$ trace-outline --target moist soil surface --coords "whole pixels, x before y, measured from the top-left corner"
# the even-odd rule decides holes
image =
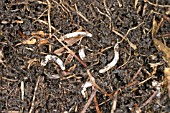
[[[85,111],[88,113],[98,112],[96,113],[127,113],[132,112],[141,113],[166,113],[170,112],[170,101],[168,97],[168,91],[165,82],[164,68],[169,66],[163,57],[165,53],[161,51],[154,45],[152,31],[153,23],[163,21],[155,36],[160,42],[170,47],[169,32],[170,34],[170,0],[164,0],[160,1],[154,0],[150,1],[144,0],[92,0],[44,0],[40,1],[34,0],[0,0],[0,68],[1,86],[0,110],[4,113],[20,112],[63,113],[71,113]],[[63,52],[56,52],[57,49],[63,48],[63,46],[57,39],[66,34],[79,31],[92,33],[92,37],[85,36],[73,44],[69,45]],[[62,60],[65,64],[65,69],[62,69],[54,60],[50,60],[46,65],[41,65],[47,55],[53,55]],[[98,71],[103,68],[114,59],[116,64],[110,69],[102,74]],[[85,97],[82,93],[83,85],[88,81],[92,86],[88,87],[85,92]],[[86,57],[82,60],[77,60],[76,56],[80,59],[79,50],[84,50]],[[120,47],[117,49],[113,49],[117,42]],[[116,55],[118,52],[118,58],[115,60]],[[66,45],[65,39],[62,41]],[[73,50],[70,52],[67,48]],[[72,52],[76,55],[70,54]],[[84,63],[88,66],[82,65]],[[71,60],[70,56],[73,56]]]

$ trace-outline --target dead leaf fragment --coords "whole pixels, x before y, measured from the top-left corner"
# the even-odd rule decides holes
[[[64,63],[66,65],[70,64],[73,58],[73,55],[69,54],[68,54],[66,59]]]
[[[170,99],[170,68],[165,68],[164,71],[164,73],[167,83],[168,95]]]
[[[48,39],[40,39],[39,43],[38,41],[38,46],[39,46],[49,43]]]
[[[164,54],[162,57],[164,60],[168,65],[169,67],[170,65],[170,48],[168,47],[160,41],[158,39],[154,38],[153,37],[153,41],[155,46],[158,51],[162,51]]]
[[[155,38],[155,36],[163,22],[163,17],[159,23],[157,23],[156,19],[155,21],[155,16],[153,19],[152,34],[152,39],[154,43],[154,45],[158,51],[161,51],[165,54],[161,57],[163,58],[166,63],[167,61],[167,63],[170,67],[170,48],[165,45],[167,44],[161,43],[163,42]]]
[[[77,65],[75,63],[73,66],[68,69],[68,71],[72,72],[76,69]]]
[[[152,38],[155,38],[155,36],[163,22],[163,17],[159,23],[157,23],[156,19],[155,21],[155,16],[153,19],[152,26]]]
[[[75,37],[64,39],[64,42],[68,43],[66,44],[70,46],[71,46],[76,43],[83,38],[81,37],[77,36],[79,37]]]
[[[66,42],[68,47],[71,46],[76,43],[83,38],[81,37],[71,37],[73,38],[68,38],[64,39],[64,42]],[[63,47],[60,48],[54,51],[55,54],[60,56],[60,54],[61,56],[64,51],[66,49]]]
[[[37,32],[32,32],[31,35],[38,35],[42,37],[46,36],[45,35],[44,31],[35,31]]]
[[[79,41],[81,41],[83,37],[86,37],[84,36],[88,37],[92,37],[92,34],[88,32],[72,32],[74,33],[69,33],[65,35],[60,37],[60,41],[63,41],[68,44],[66,45],[67,47],[71,46]],[[53,52],[57,55],[62,55],[62,53],[65,49],[62,47],[58,49]]]
[[[32,45],[35,44],[37,40],[34,38],[32,39],[25,40],[21,43],[24,44]]]
[[[73,33],[69,33],[61,37],[60,39],[65,41],[67,44],[67,45],[71,46],[80,40],[84,37],[86,36],[87,37],[92,37],[92,34],[88,32],[71,32]]]
[[[170,15],[170,8],[168,8],[165,14],[168,15]]]
[[[137,50],[137,46],[134,44],[127,38],[127,40],[130,46],[131,47],[135,50]]]
[[[59,56],[61,56],[65,49],[66,48],[62,47],[54,51],[54,55],[55,54]]]
[[[165,63],[163,62],[160,62],[156,63],[149,63],[150,67],[154,68],[155,67],[160,66],[158,65],[163,65]]]

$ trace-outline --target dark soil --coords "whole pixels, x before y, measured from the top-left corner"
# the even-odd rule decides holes
[[[44,67],[40,65],[41,62],[48,53],[54,55],[54,51],[62,47],[62,45],[53,37],[49,38],[48,11],[47,1],[27,0],[0,0],[0,64],[1,88],[0,108],[1,112],[36,112],[45,113],[49,112],[59,113],[70,112],[68,113],[81,112],[93,91],[91,87],[87,88],[87,96],[85,99],[81,93],[82,85],[90,79],[86,71],[89,69],[97,84],[99,86],[107,92],[107,95],[98,90],[95,96],[99,105],[99,108],[102,113],[110,113],[112,108],[112,103],[114,99],[118,101],[117,102],[115,113],[127,113],[131,112],[154,113],[166,113],[170,112],[170,102],[166,85],[164,83],[164,68],[168,66],[162,57],[164,53],[157,50],[153,42],[151,33],[153,18],[159,23],[163,17],[169,18],[168,10],[170,10],[170,0],[161,0],[154,7],[156,0],[153,0],[145,3],[143,0],[139,0],[135,9],[134,4],[134,0],[108,0],[105,5],[103,0],[62,0],[49,0],[51,5],[50,16],[51,24],[56,30],[52,29],[51,33],[59,37],[68,33],[74,32],[80,29],[90,32],[94,37],[84,37],[79,44],[77,43],[69,47],[78,57],[78,52],[81,47],[80,45],[85,46],[86,59],[83,61],[87,63],[87,68],[84,68],[82,64],[74,58],[72,59],[70,64],[66,65],[66,70],[69,70],[72,66],[76,64],[76,68],[67,75],[64,75],[60,67],[53,62],[50,62]],[[137,48],[135,51],[126,39],[119,44],[119,60],[115,67],[103,74],[98,71],[114,59],[114,47],[115,43],[123,38],[113,32],[113,28],[124,36],[128,30],[140,24],[141,22],[142,24],[128,33],[127,37]],[[42,31],[47,34],[43,38],[48,39],[49,43],[39,45],[39,41],[33,44],[22,44],[23,40],[27,40],[32,36],[32,32]],[[159,36],[170,33],[170,22],[165,19],[157,34]],[[92,101],[86,112],[88,113],[97,112],[95,106],[94,101]],[[170,37],[160,38],[170,48]],[[46,73],[56,74],[60,75],[58,79],[49,78]],[[64,61],[65,61],[69,52],[65,52],[59,57]],[[161,64],[156,67],[156,71],[151,67],[149,63],[161,63]],[[24,99],[22,99],[21,84],[24,83]],[[152,83],[156,82],[161,85],[155,87]],[[100,51],[108,47],[111,47],[102,52]],[[35,60],[31,63],[30,63],[33,59]]]

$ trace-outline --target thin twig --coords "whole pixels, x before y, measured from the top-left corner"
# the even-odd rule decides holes
[[[170,23],[170,17],[169,17],[165,15],[163,15],[163,18],[166,20]]]
[[[107,14],[110,21],[109,25],[110,23],[109,27],[111,30],[112,26],[111,21],[112,21],[109,11],[108,6],[107,8],[106,0],[103,0],[103,3]]]
[[[76,4],[75,5],[76,13],[87,22],[93,25],[93,23],[88,20],[80,11],[79,12]]]
[[[98,7],[95,7],[100,14],[103,15],[104,15],[109,18],[110,22],[111,21],[111,17],[107,14],[102,12]]]
[[[133,77],[132,81],[138,76],[141,71],[142,67],[141,66]]]
[[[63,47],[67,49],[70,54],[72,54],[72,56],[73,56],[86,68],[87,67],[86,63],[79,58],[74,52],[70,49],[62,42],[61,41],[58,37],[57,39],[57,35],[56,37],[53,33],[52,37],[53,35],[63,46]]]
[[[51,31],[51,22],[50,18],[51,6],[51,2],[50,4],[49,0],[46,0],[48,4],[48,22],[49,34],[49,38],[53,37],[52,36]],[[49,46],[49,52],[51,52],[52,47],[50,43]]]
[[[165,34],[156,36],[154,37],[156,38],[161,38],[165,37],[170,38],[170,33]]]
[[[104,94],[108,94],[107,93],[103,88],[102,90],[96,83],[93,76],[91,74],[89,69],[88,68],[87,73],[93,85],[94,86]]]
[[[155,6],[155,7],[159,6],[157,7],[164,7],[162,8],[169,7],[170,7],[170,5],[163,5],[155,4],[151,2],[148,0],[145,1],[151,5]]]
[[[42,23],[46,25],[47,25],[49,24],[45,21],[38,19],[34,21],[34,23],[37,22]],[[59,34],[61,34],[58,29],[57,29],[53,26],[51,24],[52,31],[53,29],[55,33],[56,32]]]
[[[48,4],[48,21],[49,33],[49,38],[51,38],[52,37],[51,32],[51,22],[50,18],[51,6],[51,2],[50,4],[49,0],[46,0]]]
[[[119,1],[121,0],[117,0],[119,7],[122,7],[123,6],[121,2]]]
[[[97,89],[94,89],[91,95],[86,104],[81,112],[81,113],[85,113],[90,104],[91,104],[92,100],[96,94]]]
[[[140,106],[140,108],[144,107],[145,106],[149,103],[152,101],[150,100],[154,100],[153,99],[156,95],[158,92],[159,91],[154,91],[154,92],[147,101]]]
[[[111,113],[114,113],[115,109],[116,111],[117,101],[117,96],[119,91],[117,90],[114,95],[112,102],[112,104]]]
[[[78,9],[76,4],[74,5],[75,9],[71,7],[70,6],[70,5],[64,2],[62,5],[64,7],[65,7],[65,10],[66,8],[68,12],[68,9],[64,6],[66,5],[67,6],[68,6],[70,10],[74,12],[74,11],[83,19],[90,24],[93,25],[93,23],[88,20]],[[65,4],[65,5],[64,5],[64,4]]]
[[[127,36],[129,33],[131,31],[138,28],[139,27],[143,24],[145,23],[143,22],[142,22],[136,26],[129,29],[128,30],[124,36],[124,37],[128,37]]]
[[[100,108],[99,110],[99,105],[95,94],[93,101],[94,101],[94,102],[97,113],[101,113]],[[95,90],[95,87],[93,85],[92,89]]]
[[[103,0],[103,3],[106,11],[109,16],[110,16],[109,10],[106,4],[106,0]],[[110,17],[110,19],[111,19],[111,18]]]
[[[154,75],[153,75],[149,77],[143,81],[137,84],[139,85],[139,86],[143,84],[154,77]]]
[[[129,33],[131,31],[138,28],[140,26],[145,22],[142,22],[136,26],[129,29],[128,30],[124,36],[117,31],[113,28],[112,31],[113,32],[122,38],[122,39],[119,43],[123,41],[123,40],[127,40],[130,46],[135,50],[137,49],[136,45],[135,45],[131,42],[130,41],[127,37],[127,36]]]
[[[128,88],[129,87],[138,83],[140,81],[136,80],[126,85],[124,89]]]
[[[44,15],[48,10],[49,9],[45,9],[36,19],[37,20],[35,20],[31,23],[34,23]]]
[[[35,102],[35,95],[38,88],[39,80],[40,80],[40,76],[38,76],[36,84],[34,91],[34,95],[33,96],[31,107],[29,111],[29,113],[33,113],[32,112],[34,108]]]

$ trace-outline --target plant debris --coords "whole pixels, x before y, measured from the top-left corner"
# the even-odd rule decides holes
[[[164,70],[164,74],[166,79],[168,92],[169,99],[170,97],[170,68],[165,68]]]
[[[0,106],[0,112],[5,113],[10,112],[39,113],[81,113],[130,113],[157,113],[170,113],[170,80],[169,76],[170,60],[170,0],[130,0],[126,2],[122,0],[41,0],[0,0],[0,76],[1,82],[0,93],[1,97]]]

